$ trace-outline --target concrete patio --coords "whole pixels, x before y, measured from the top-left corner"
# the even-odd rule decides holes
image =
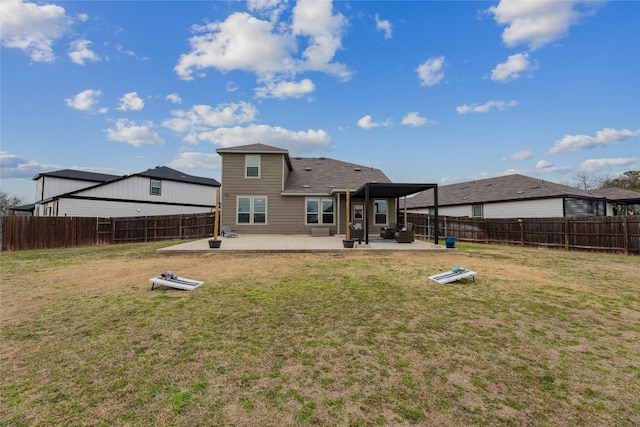
[[[393,240],[387,240],[379,238],[370,239],[368,245],[355,243],[354,248],[343,248],[343,242],[344,236],[313,237],[309,235],[241,235],[235,238],[219,238],[222,242],[220,248],[213,249],[209,248],[208,238],[176,245],[158,250],[159,254],[205,253],[281,253],[289,252],[306,253],[336,253],[361,251],[370,252],[391,252],[400,251],[423,252],[444,251],[451,250],[444,247],[444,240],[440,246],[426,241],[416,240],[412,243],[398,243]]]

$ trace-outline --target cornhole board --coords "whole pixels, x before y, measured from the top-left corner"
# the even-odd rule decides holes
[[[455,272],[450,271],[430,276],[428,278],[441,284],[444,284],[456,281],[462,279],[470,277],[472,278],[475,284],[475,277],[477,273],[475,271],[467,270],[463,270]]]
[[[149,279],[149,281],[151,284],[151,290],[154,290],[158,285],[169,287],[190,291],[204,284],[204,282],[180,277],[173,279],[168,279],[161,276],[157,276]]]

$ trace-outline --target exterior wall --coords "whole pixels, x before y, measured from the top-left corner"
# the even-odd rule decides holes
[[[260,178],[245,178],[245,153],[223,153],[222,157],[221,218],[221,224],[230,226],[239,233],[259,234],[278,233],[304,233],[304,205],[305,201],[304,197],[285,197],[281,194],[284,187],[284,180],[288,174],[284,154],[261,154],[260,173]],[[237,196],[265,196],[267,200],[267,215],[266,224],[237,224]]]
[[[532,218],[553,217],[560,217],[564,216],[563,207],[563,198],[548,199],[494,203],[483,205],[483,218],[513,218],[528,217]]]
[[[85,181],[47,176],[41,176],[36,182],[36,191],[35,200],[36,202],[54,197],[60,195],[97,185],[99,183],[91,181]]]
[[[150,195],[150,178],[146,177],[131,176],[131,177],[98,187],[78,192],[75,196],[104,199],[116,200],[143,201],[157,203],[168,203],[205,206],[215,207],[215,188],[210,186],[165,180],[161,180],[161,195]]]
[[[531,218],[554,217],[564,217],[563,198],[548,199],[504,202],[494,203],[487,203],[483,204],[483,218]],[[439,207],[439,216],[445,216],[472,217],[472,204],[463,205]],[[430,214],[429,208],[421,208],[419,209],[410,209],[411,212]]]
[[[57,201],[57,216],[92,217],[122,217],[191,214],[209,212],[213,212],[214,208],[210,207],[176,205],[143,203],[139,202],[75,199],[61,199]]]

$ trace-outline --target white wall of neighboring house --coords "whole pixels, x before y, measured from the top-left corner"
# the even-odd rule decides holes
[[[92,217],[121,217],[189,214],[212,212],[214,208],[195,206],[153,204],[138,202],[115,201],[72,199],[61,199],[57,201],[57,216]]]
[[[506,202],[483,204],[483,218],[524,218],[561,217],[564,215],[563,204],[563,198],[552,198],[548,199],[521,201]]]
[[[76,193],[73,195],[82,197],[93,198],[142,201],[157,202],[166,202],[186,204],[214,205],[215,199],[215,188],[210,186],[200,185],[190,183],[162,180],[161,195],[150,195],[150,178],[144,177],[133,176],[128,178],[94,188],[90,188]]]
[[[36,182],[36,191],[35,200],[36,202],[67,193],[97,185],[99,183],[92,181],[85,181],[73,179],[68,179],[49,176],[41,176]]]
[[[555,217],[562,217],[564,214],[562,198],[551,198],[547,199],[488,203],[483,204],[483,218],[526,218]],[[472,217],[472,204],[467,205],[447,206],[439,207],[439,216]],[[425,208],[411,209],[410,212],[423,213],[429,213],[429,209]]]

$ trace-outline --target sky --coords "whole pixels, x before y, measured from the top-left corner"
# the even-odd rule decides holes
[[[35,174],[69,168],[118,175],[140,172],[162,165],[193,175],[220,179],[219,148],[257,143],[288,149],[291,156],[326,157],[380,169],[394,182],[436,183],[442,185],[516,173],[573,186],[578,174],[612,177],[640,167],[640,1],[325,1],[321,0],[181,1],[58,1],[35,2],[3,0],[0,4],[0,190],[29,204],[35,201]]]

